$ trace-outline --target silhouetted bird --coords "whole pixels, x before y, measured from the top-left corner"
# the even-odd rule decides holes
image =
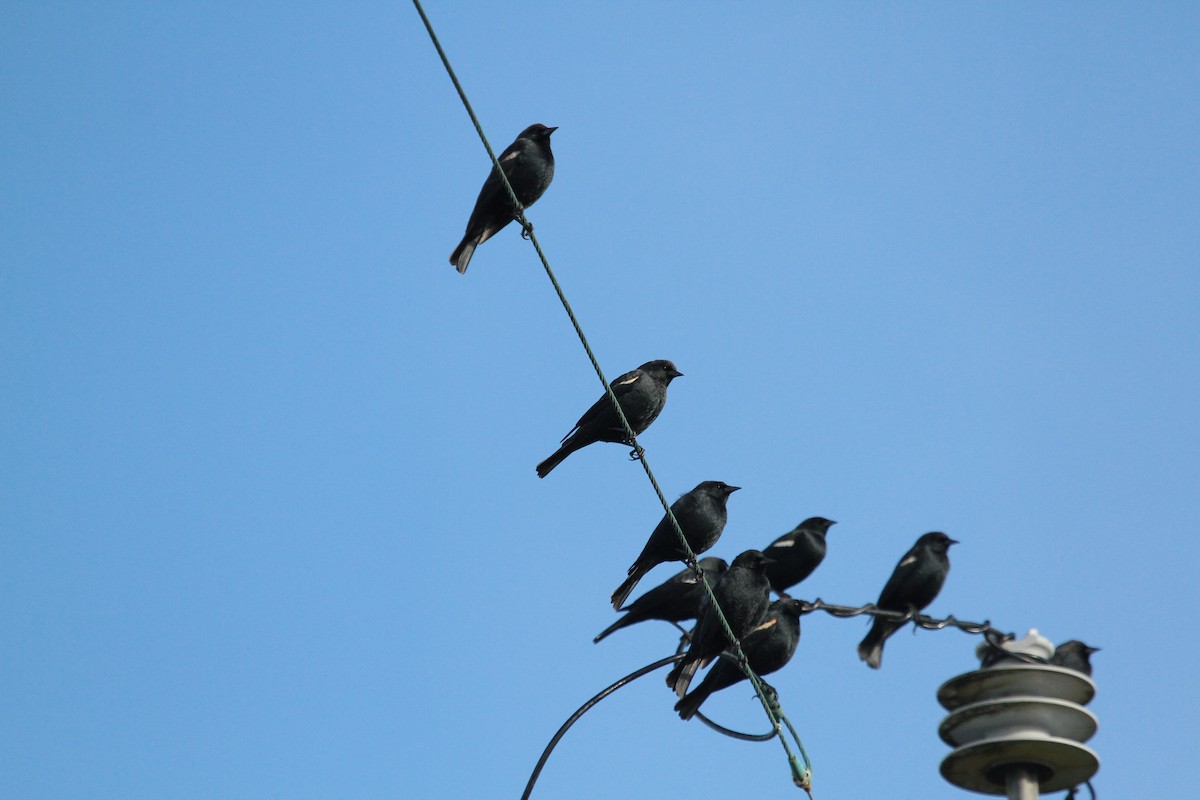
[[[740,641],[762,622],[770,605],[770,585],[764,571],[769,560],[759,550],[747,550],[737,556],[714,589],[714,596],[734,636]],[[688,650],[667,677],[667,683],[680,697],[684,696],[697,669],[706,665],[731,644],[714,608],[710,605],[705,609],[692,634]]]
[[[977,646],[976,653],[981,659],[980,669],[988,668],[1005,663],[1026,662],[1022,656],[1014,654],[1002,645],[1015,640],[1015,633],[1005,633],[998,636],[995,640],[989,637],[985,637],[984,642]]]
[[[727,503],[729,496],[740,488],[717,481],[704,481],[672,503],[671,511],[679,525],[689,546],[694,554],[699,555],[710,549],[719,538],[727,522]],[[654,529],[643,549],[628,570],[628,577],[613,593],[611,598],[614,609],[620,609],[640,579],[660,563],[685,560],[686,556],[670,518],[666,514]]]
[[[771,603],[764,621],[741,642],[750,667],[760,677],[778,671],[790,661],[796,649],[800,636],[800,602],[789,597]],[[690,719],[711,694],[747,679],[736,661],[722,657],[717,659],[698,687],[676,702],[675,709],[683,720]]]
[[[673,379],[682,375],[670,360],[654,360],[618,377],[609,384],[635,434],[639,435],[656,419],[666,403],[667,387]],[[588,445],[598,442],[633,444],[606,392],[582,416],[571,431],[561,440],[562,446],[553,454],[536,466],[538,475],[543,478],[570,454]]]
[[[1049,664],[1074,670],[1089,676],[1092,674],[1092,667],[1090,663],[1090,655],[1099,651],[1100,648],[1091,647],[1078,640],[1070,640],[1058,646],[1050,660]]]
[[[824,559],[827,547],[826,532],[836,522],[820,517],[813,517],[805,520],[790,532],[779,537],[762,552],[773,560],[766,572],[773,589],[781,595],[789,588],[799,583],[809,576]]]
[[[552,181],[554,173],[554,158],[550,146],[550,136],[558,128],[535,124],[525,129],[497,158],[521,206],[527,208],[539,199]],[[468,222],[465,235],[450,257],[450,263],[456,266],[459,273],[465,273],[476,247],[508,225],[515,217],[515,211],[509,194],[494,166],[482,187]]]
[[[881,609],[903,612],[924,609],[940,592],[949,570],[948,548],[957,542],[939,531],[923,534],[898,564],[875,605]],[[905,623],[875,617],[867,635],[857,647],[858,654],[872,669],[880,668],[884,642]]]
[[[623,616],[594,638],[596,643],[619,629],[647,620],[660,620],[677,623],[697,617],[702,602],[707,596],[697,574],[689,567],[644,594],[621,610],[625,612]],[[716,557],[706,557],[697,562],[711,587],[729,566],[724,560]]]

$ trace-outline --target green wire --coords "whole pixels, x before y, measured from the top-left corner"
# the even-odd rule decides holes
[[[529,223],[510,183],[504,172],[419,0],[413,1],[433,44],[512,202],[516,221],[522,225],[524,235],[528,236],[572,324],[603,387],[634,447],[634,451],[659,499],[687,557],[687,562],[698,574],[707,596],[728,639],[740,667],[751,683],[772,725],[788,759],[795,784],[807,792],[811,786],[811,763],[795,730],[778,704],[777,700],[769,699],[761,680],[750,667],[740,644],[717,601],[711,585],[698,567],[697,559],[672,511],[668,501],[645,457],[645,451],[636,441],[636,436],[607,380],[582,328]],[[804,764],[802,768],[782,732],[781,723],[786,724],[803,756]]]

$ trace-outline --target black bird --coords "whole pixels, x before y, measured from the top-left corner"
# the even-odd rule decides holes
[[[710,549],[719,538],[727,522],[727,503],[729,496],[740,488],[717,481],[704,481],[672,503],[671,510],[692,552],[698,555]],[[683,561],[686,556],[670,518],[666,514],[654,529],[643,549],[628,570],[628,577],[613,593],[611,598],[614,609],[620,609],[637,583],[658,564],[676,560]]]
[[[989,636],[985,637],[984,642],[977,646],[976,653],[980,657],[981,669],[994,667],[1000,664],[1025,661],[1021,657],[1014,655],[1002,645],[1015,640],[1015,633],[1003,633],[995,640]]]
[[[747,550],[737,556],[714,589],[714,596],[734,636],[739,640],[745,637],[762,622],[770,605],[770,584],[764,572],[768,559],[760,550]],[[692,634],[688,650],[667,677],[667,683],[680,697],[684,696],[697,669],[706,665],[731,644],[711,604],[705,609]]]
[[[790,661],[796,649],[800,636],[800,601],[785,597],[772,603],[763,622],[742,641],[743,651],[752,670],[760,677],[778,671]],[[723,657],[717,659],[698,687],[679,700],[674,707],[683,720],[690,719],[711,694],[747,679],[736,661]]]
[[[1090,663],[1090,655],[1099,651],[1100,648],[1091,647],[1078,640],[1070,640],[1058,646],[1050,660],[1049,664],[1077,671],[1089,676],[1092,674],[1092,667]]]
[[[809,576],[823,560],[827,551],[826,532],[836,522],[822,517],[813,517],[805,520],[790,532],[778,538],[764,550],[764,554],[774,562],[767,566],[767,575],[774,590],[782,596],[789,588],[799,583]]]
[[[948,574],[950,565],[947,553],[950,546],[959,543],[940,531],[923,534],[898,564],[883,590],[875,606],[881,609],[904,612],[914,609],[918,611],[930,604],[940,591]],[[857,647],[858,656],[874,669],[880,668],[884,642],[905,623],[875,617],[867,635]]]
[[[663,583],[648,591],[622,610],[625,614],[593,639],[596,643],[619,629],[644,621],[653,619],[676,623],[697,617],[703,600],[707,596],[697,574],[689,567]],[[709,584],[714,585],[728,567],[727,561],[714,557],[706,557],[697,562]]]
[[[539,199],[551,183],[554,173],[554,159],[550,146],[550,136],[558,128],[535,124],[525,129],[497,158],[521,206],[527,208]],[[515,217],[515,211],[508,192],[494,166],[482,187],[469,220],[464,237],[450,256],[450,263],[456,266],[458,273],[465,273],[476,247],[507,226]]]
[[[682,375],[670,360],[654,360],[618,377],[609,384],[636,436],[641,434],[656,418],[662,410],[666,400],[667,388],[672,380]],[[606,392],[586,411],[573,428],[561,441],[561,447],[552,455],[537,465],[537,474],[543,478],[570,454],[588,445],[598,442],[633,444]]]

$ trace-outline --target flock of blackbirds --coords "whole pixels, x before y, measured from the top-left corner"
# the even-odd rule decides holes
[[[675,708],[683,719],[690,719],[711,694],[747,678],[735,661],[721,656],[731,644],[700,580],[702,574],[753,670],[759,675],[769,675],[789,663],[799,642],[801,604],[786,592],[812,574],[826,556],[826,535],[835,521],[812,516],[762,550],[745,550],[730,562],[707,556],[626,605],[627,598],[644,576],[660,563],[689,560],[669,519],[665,514],[611,596],[612,605],[624,615],[594,638],[597,643],[619,629],[651,619],[676,623],[696,619],[685,651],[666,679],[679,698]],[[929,605],[940,592],[950,569],[948,549],[958,542],[940,531],[924,533],[900,560],[875,604],[880,609],[913,614]],[[554,159],[549,140],[556,128],[535,123],[524,130],[497,158],[521,207],[528,207],[543,195],[554,176]],[[609,384],[635,437],[647,429],[664,408],[669,384],[682,374],[670,360],[652,360],[618,377]],[[704,554],[716,544],[726,524],[728,498],[740,488],[720,481],[704,481],[672,503],[671,510],[693,554]],[[462,239],[449,258],[459,273],[465,273],[476,248],[516,219],[516,209],[495,167],[483,184]],[[598,441],[636,446],[606,393],[585,411],[554,452],[535,468],[542,479],[571,454]],[[857,649],[860,659],[876,670],[881,666],[884,642],[906,623],[877,616]],[[1090,655],[1098,650],[1073,639],[1057,648],[1050,663],[1091,675]],[[688,690],[696,672],[712,663],[712,667],[694,690]]]

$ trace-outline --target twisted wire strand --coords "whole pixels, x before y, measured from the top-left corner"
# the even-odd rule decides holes
[[[1016,638],[1013,633],[1000,631],[991,625],[990,621],[974,622],[959,620],[953,615],[940,619],[917,613],[914,608],[907,611],[897,611],[879,608],[874,604],[851,606],[832,604],[818,598],[813,601],[800,600],[802,616],[820,610],[836,617],[843,618],[866,615],[888,619],[899,622],[913,622],[914,629],[940,630],[950,627],[971,634],[981,634],[992,655],[1032,664],[1048,664],[1047,659],[1032,654],[1012,651],[1004,648],[1003,644]]]
[[[1015,636],[1011,633],[1003,632],[993,627],[988,619],[981,622],[970,622],[957,619],[954,615],[941,619],[917,613],[915,609],[900,611],[880,608],[872,603],[856,606],[850,606],[828,603],[818,598],[812,601],[800,600],[800,614],[804,615],[817,611],[823,611],[833,616],[843,618],[866,615],[888,619],[899,622],[913,622],[916,627],[932,630],[938,630],[951,627],[970,633],[983,635],[989,645],[996,647]],[[1018,659],[1022,654],[1004,651],[1008,655]],[[1040,661],[1036,656],[1028,657]]]
[[[419,0],[412,0],[450,78],[513,204],[515,218],[522,226],[522,234],[531,241],[547,275],[568,315],[609,400],[628,435],[628,441],[632,446],[634,459],[640,462],[679,540],[686,557],[685,561],[698,575],[719,622],[737,657],[739,666],[752,684],[789,760],[795,783],[807,792],[811,786],[811,764],[801,745],[800,749],[805,763],[800,767],[783,734],[781,723],[787,720],[777,702],[768,698],[762,682],[750,667],[740,644],[715,598],[712,587],[699,568],[697,559],[670,507],[669,503],[646,458],[644,449],[637,443],[636,436],[606,378],[603,371],[571,306],[547,259],[516,195],[496,156]],[[795,730],[788,722],[788,727],[795,737]]]

